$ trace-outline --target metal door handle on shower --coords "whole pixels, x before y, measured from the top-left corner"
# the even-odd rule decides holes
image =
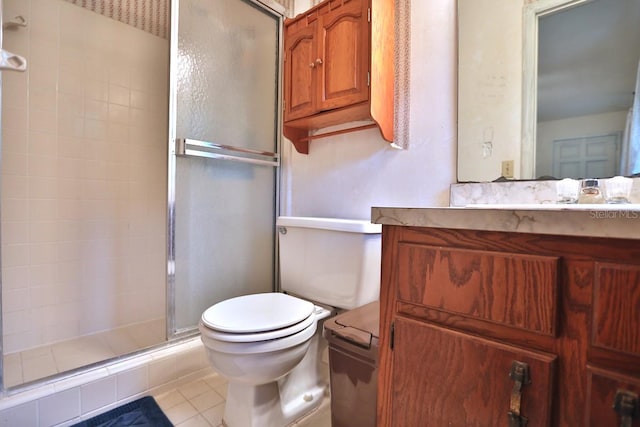
[[[185,138],[177,138],[175,154],[179,156],[193,156],[218,159],[223,159],[260,165],[279,166],[279,154],[275,153],[255,150],[239,147],[225,145]]]

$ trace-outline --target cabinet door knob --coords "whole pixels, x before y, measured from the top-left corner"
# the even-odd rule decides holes
[[[314,64],[313,62],[309,64],[310,69],[311,68],[314,68],[315,66],[315,62]]]
[[[318,65],[322,65],[323,63],[322,59],[320,58],[318,58],[315,60],[315,64]]]

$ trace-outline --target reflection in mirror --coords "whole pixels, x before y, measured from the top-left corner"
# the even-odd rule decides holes
[[[535,148],[535,176],[569,177],[574,178],[603,177],[640,172],[632,167],[638,160],[640,140],[634,141],[631,135],[632,128],[640,126],[636,114],[635,127],[632,108],[637,80],[640,55],[640,0],[592,0],[566,4],[558,10],[538,12],[538,37]]]
[[[459,0],[459,130],[458,181],[491,181],[503,174],[503,161],[514,160],[514,179],[529,179],[543,176],[564,177],[597,177],[640,172],[621,166],[621,154],[631,164],[640,162],[640,156],[627,141],[634,140],[625,136],[638,132],[638,107],[630,113],[636,91],[640,40],[640,2],[636,0],[539,0],[535,1],[475,0]]]
[[[155,15],[153,28],[147,32],[90,10],[94,2],[76,2],[87,7],[60,0],[34,1],[4,1],[4,16],[25,16],[26,26],[4,29],[4,48],[27,55],[28,69],[23,73],[2,73],[2,157],[0,167],[2,182],[1,208],[2,232],[2,336],[4,387],[9,388],[134,352],[166,341],[166,221],[167,107],[169,46],[167,37],[168,11]]]

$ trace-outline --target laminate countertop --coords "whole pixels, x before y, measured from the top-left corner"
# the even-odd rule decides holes
[[[465,229],[559,235],[635,239],[640,239],[640,204],[618,205],[470,205],[466,207],[440,207],[418,208],[390,207],[373,207],[371,211],[371,221],[376,224],[440,228]]]

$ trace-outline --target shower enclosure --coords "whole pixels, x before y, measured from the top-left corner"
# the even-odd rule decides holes
[[[28,66],[23,73],[2,72],[2,134],[0,138],[2,342],[4,388],[19,386],[121,357],[194,333],[201,312],[209,305],[235,295],[274,289],[274,224],[277,201],[279,77],[281,9],[251,0],[141,0],[143,9],[123,2],[106,3],[71,0],[2,0],[4,48],[25,56]]]

